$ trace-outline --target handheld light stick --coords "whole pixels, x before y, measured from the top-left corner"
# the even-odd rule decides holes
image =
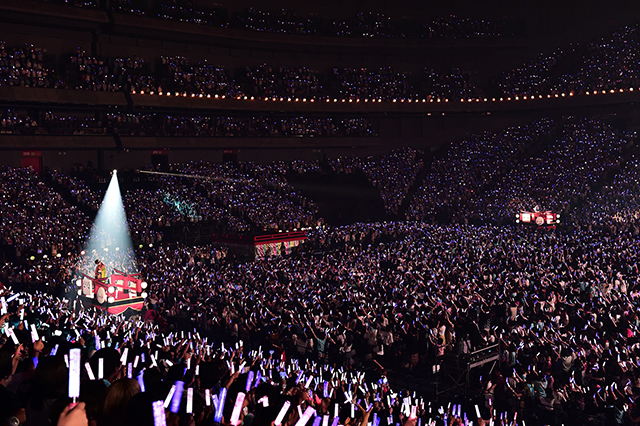
[[[80,395],[80,374],[81,366],[80,368],[81,356],[81,349],[77,348],[72,348],[69,353],[69,372],[68,395],[72,400],[72,408],[76,406]]]

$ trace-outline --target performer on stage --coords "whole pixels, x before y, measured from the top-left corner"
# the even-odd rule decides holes
[[[105,279],[106,277],[106,266],[98,259],[96,259],[95,262],[96,266],[95,271],[95,279]]]

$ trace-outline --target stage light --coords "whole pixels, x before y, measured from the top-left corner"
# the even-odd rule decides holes
[[[143,281],[141,284],[141,288],[144,289],[146,289],[148,285],[147,283]]]
[[[108,297],[108,303],[114,303],[115,299],[114,297]]]
[[[107,277],[111,274],[116,267],[126,273],[136,273],[138,270],[126,216],[119,187],[117,170],[114,169],[107,189],[92,227],[85,249],[81,253],[78,268],[89,277],[93,277],[95,273],[95,261],[99,259],[103,262],[107,269]]]
[[[146,299],[148,295],[146,292],[142,292],[141,297],[144,299]]]
[[[115,287],[111,286],[109,286],[108,291],[109,294],[113,294],[115,291]]]

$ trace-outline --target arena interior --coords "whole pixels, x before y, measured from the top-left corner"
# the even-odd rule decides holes
[[[629,1],[398,1],[114,0],[2,0],[0,12],[0,426],[447,426],[640,425],[640,140],[640,4]]]

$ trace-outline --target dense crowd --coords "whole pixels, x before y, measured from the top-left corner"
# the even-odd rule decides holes
[[[61,65],[65,72],[54,72],[53,59],[45,60],[42,49],[28,45],[5,49],[3,42],[0,46],[0,85],[69,89],[104,92],[122,92],[140,94],[156,94],[197,97],[234,97],[240,99],[269,99],[311,101],[325,101],[333,99],[363,101],[445,100],[457,100],[483,97],[483,91],[477,87],[475,74],[470,71],[456,68],[442,72],[427,70],[422,74],[414,76],[407,72],[386,67],[380,68],[335,68],[327,70],[312,70],[306,67],[281,66],[276,68],[268,64],[244,67],[234,70],[205,61],[194,64],[185,56],[161,56],[157,61],[147,62],[141,57],[111,58],[91,56],[81,49]]]
[[[616,172],[622,163],[625,150],[632,146],[635,140],[635,135],[617,131],[605,123],[595,120],[582,120],[567,118],[563,124],[560,132],[542,153],[527,159],[504,175],[482,195],[476,198],[475,204],[483,207],[482,211],[471,206],[470,211],[479,211],[479,216],[485,220],[498,221],[505,217],[513,217],[516,212],[529,210],[534,206],[538,206],[543,210],[552,210],[564,214],[568,214],[572,205],[583,201],[607,178],[608,173]],[[574,215],[578,223],[583,221],[578,215]]]
[[[469,211],[462,208],[471,199],[478,197],[489,183],[497,180],[500,175],[508,171],[530,147],[551,135],[557,125],[552,120],[544,119],[524,126],[512,127],[500,132],[487,132],[471,136],[463,141],[452,143],[448,150],[439,158],[435,159],[429,172],[422,183],[407,213],[408,218],[430,221],[440,221],[443,215],[449,217],[458,212],[464,216]]]
[[[214,116],[210,115],[196,116],[180,116],[164,114],[150,114],[108,113],[108,119],[116,133],[125,136],[191,136],[214,137],[295,137],[302,136],[325,137],[358,137],[377,136],[377,129],[371,121],[365,118],[318,118],[314,117],[242,116]]]
[[[623,28],[612,35],[587,44],[561,48],[548,55],[542,55],[524,66],[505,73],[500,84],[505,94],[512,95],[541,95],[569,93],[581,94],[633,88],[637,88],[640,81],[639,74],[640,70],[635,59],[639,53],[639,25],[635,24]]]
[[[49,67],[50,61],[46,60],[42,49],[29,44],[18,46],[6,46],[5,41],[0,41],[0,85],[7,86],[37,87],[42,88],[58,87],[58,82],[55,81],[55,71]]]
[[[26,424],[45,424],[48,418],[67,420],[68,373],[64,355],[72,348],[81,348],[80,412],[99,424],[153,424],[151,402],[161,400],[173,421],[209,424],[225,393],[224,423],[238,424],[234,419],[268,424],[274,420],[287,398],[291,405],[284,423],[293,425],[310,405],[321,423],[323,415],[340,422],[366,424],[371,415],[385,426],[413,420],[426,424],[455,425],[471,421],[507,425],[526,420],[527,424],[621,424],[637,417],[639,391],[637,327],[640,323],[633,307],[639,297],[637,237],[621,235],[610,238],[599,232],[538,233],[512,227],[436,226],[414,223],[380,223],[309,232],[309,249],[287,258],[274,258],[237,265],[215,248],[161,247],[137,252],[140,271],[151,286],[141,317],[128,320],[80,307],[71,292],[64,299],[40,293],[4,295],[6,334],[0,352],[3,357],[4,418],[19,415]],[[475,395],[458,408],[462,400],[444,400],[433,395],[415,395],[411,389],[393,389],[394,375],[405,369],[422,375],[446,360],[494,344],[499,345],[500,363],[494,371],[472,376]],[[245,412],[233,414],[239,391],[246,397]],[[171,388],[184,385],[185,392],[172,399]],[[79,257],[69,256],[65,261],[72,271]],[[47,266],[61,259],[40,258],[37,262]],[[318,249],[331,250],[321,258],[312,254]]]

